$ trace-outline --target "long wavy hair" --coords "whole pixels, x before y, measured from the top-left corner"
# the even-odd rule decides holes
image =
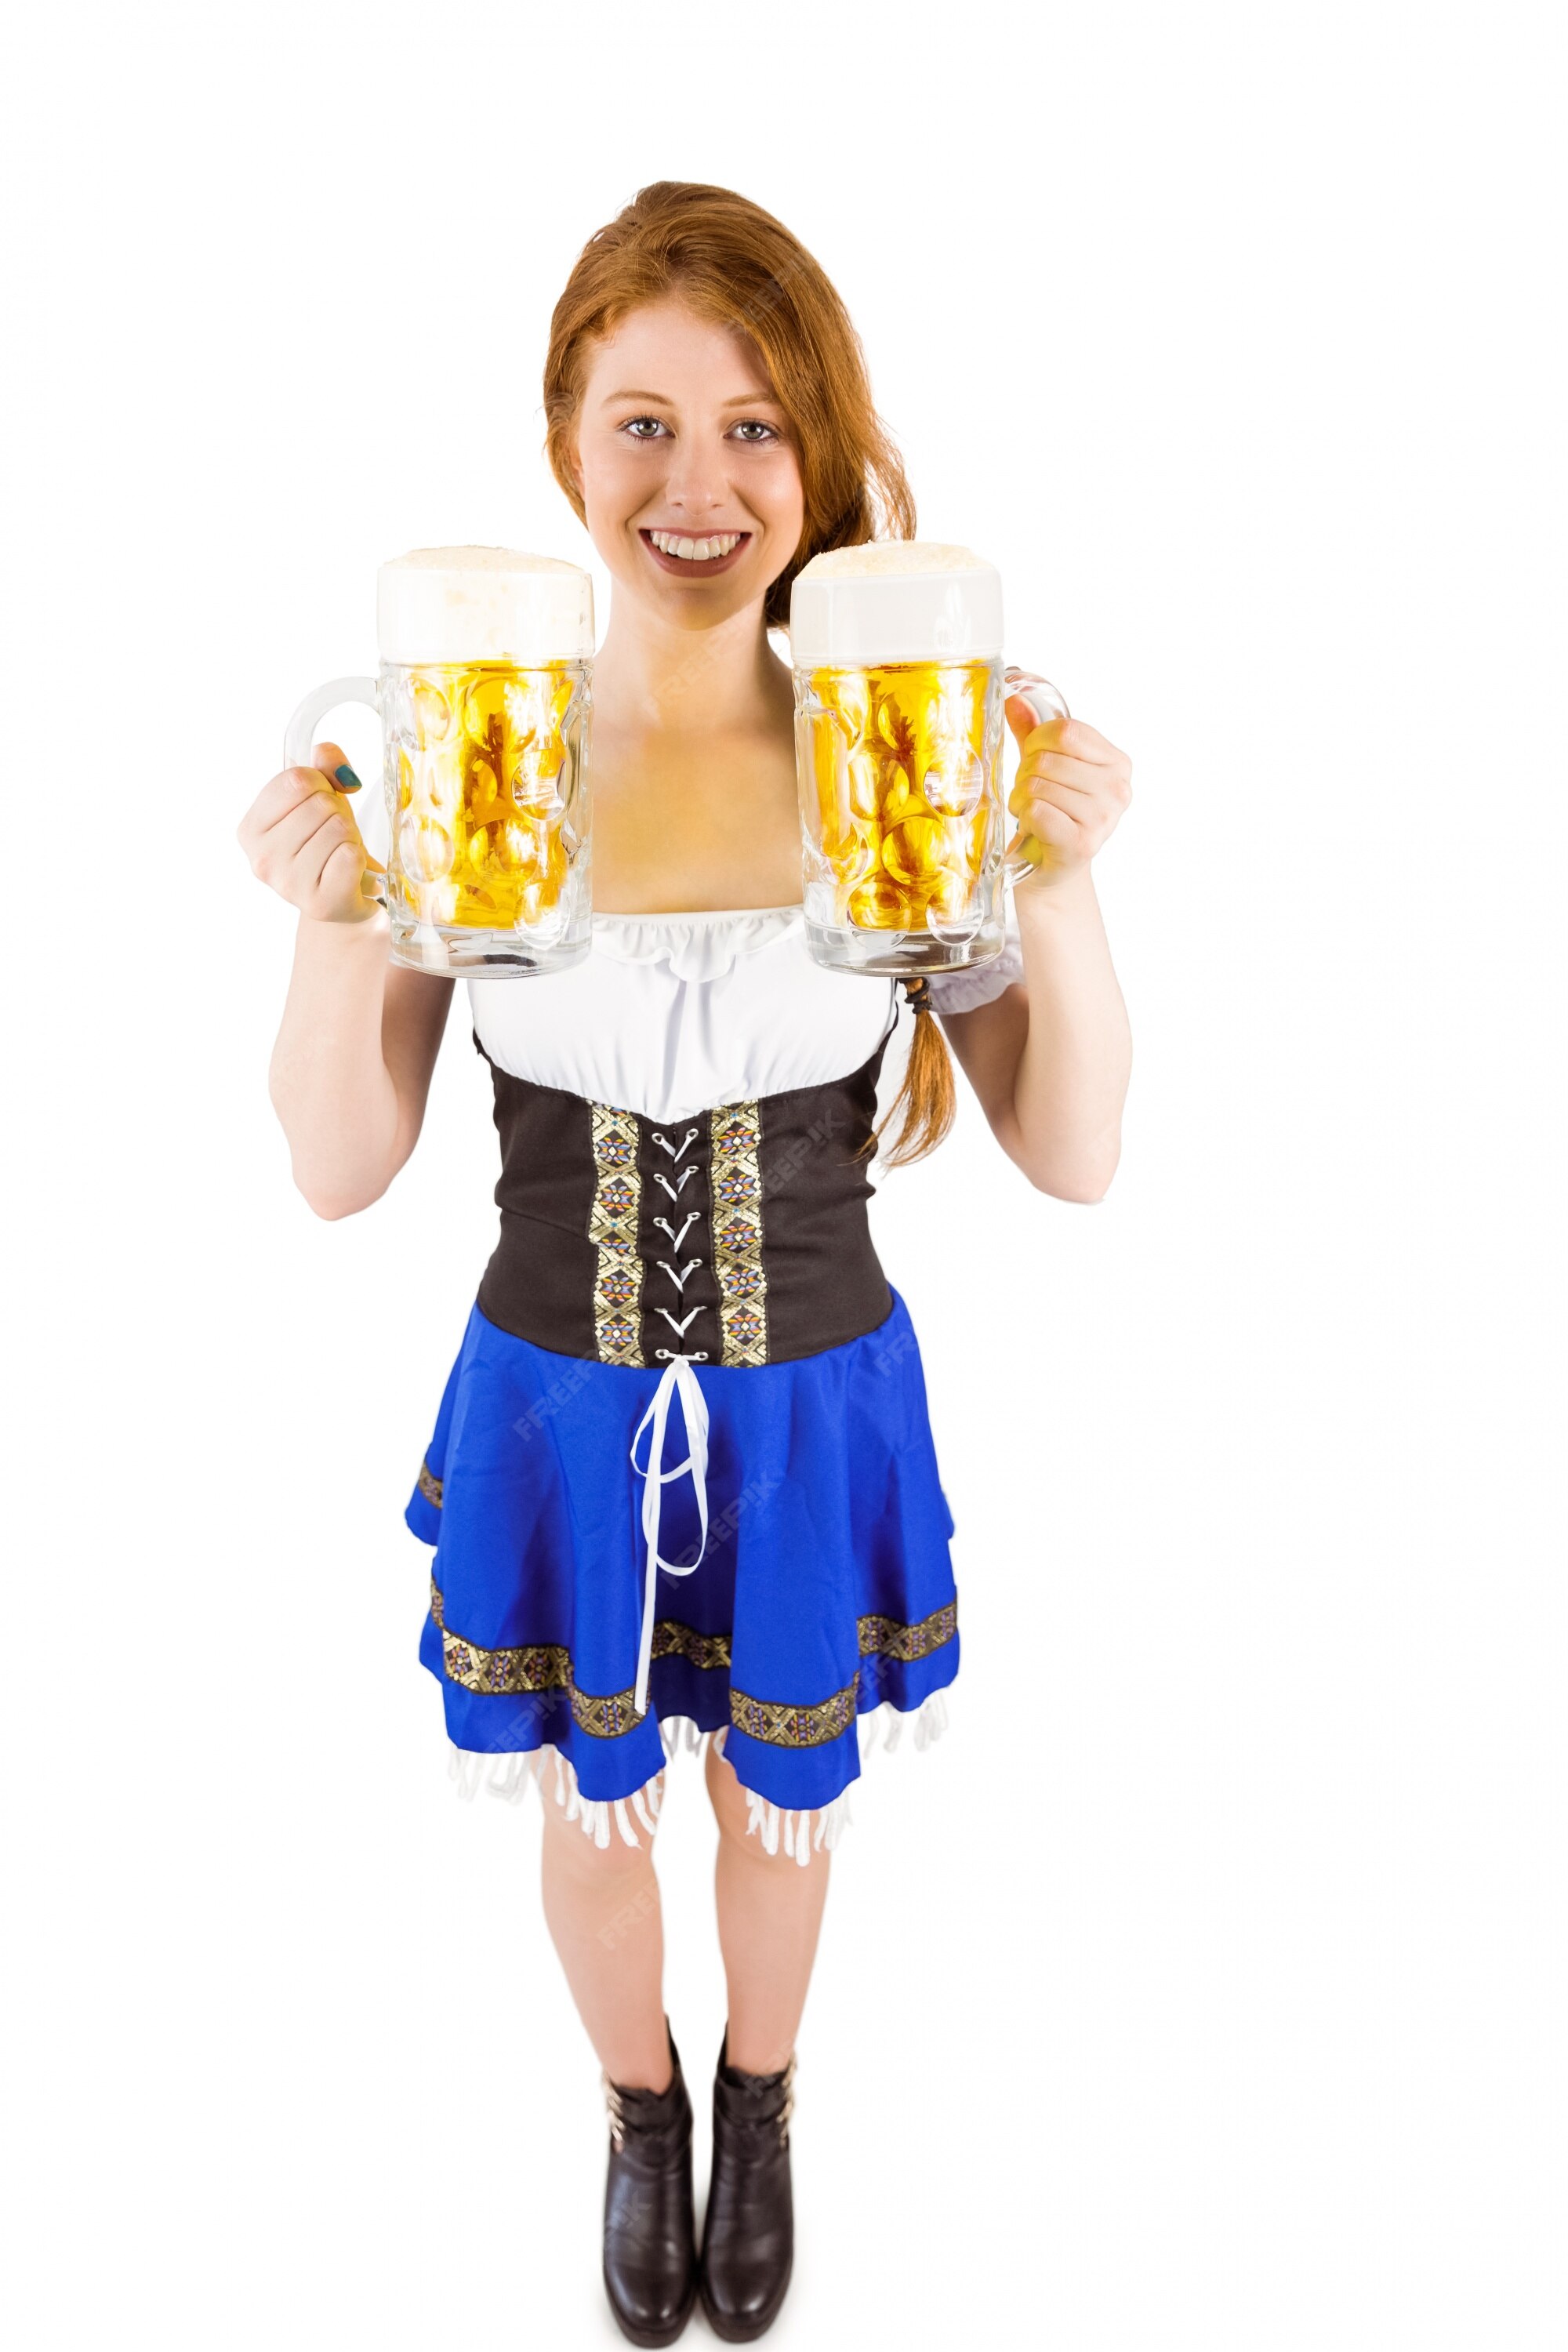
[[[899,454],[874,405],[863,346],[840,297],[818,262],[776,218],[733,190],[663,180],[639,190],[630,204],[585,242],[553,310],[543,379],[547,459],[561,488],[585,526],[585,508],[573,471],[573,444],[593,345],[638,307],[675,296],[704,320],[747,336],[794,432],[805,493],[800,544],[764,599],[764,625],[787,628],[791,583],[805,562],[825,550],[916,535],[916,507]],[[876,1142],[897,1116],[900,1131],[886,1156],[890,1166],[921,1158],[942,1139],[952,1124],[955,1099],[952,1063],[922,989],[916,989],[915,1032],[903,1084],[876,1131]]]

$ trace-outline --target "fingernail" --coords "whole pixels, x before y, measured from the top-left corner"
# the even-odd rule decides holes
[[[353,770],[346,762],[337,767],[334,772],[334,778],[345,793],[351,793],[361,789],[361,781]]]

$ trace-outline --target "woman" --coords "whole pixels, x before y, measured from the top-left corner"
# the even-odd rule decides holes
[[[504,1155],[502,1233],[444,1397],[408,1521],[437,1551],[424,1648],[467,1770],[521,1789],[525,1769],[544,1767],[543,1902],[550,1930],[604,2074],[611,2126],[603,2267],[616,2321],[634,2343],[673,2341],[698,2295],[725,2340],[761,2336],[783,2302],[793,2252],[788,2137],[794,2053],[862,1714],[937,1719],[958,1655],[946,1511],[909,1316],[875,1262],[864,1213],[877,1075],[900,1007],[895,982],[823,972],[804,945],[791,676],[768,645],[799,568],[820,550],[915,532],[913,499],[873,409],[858,339],[821,268],[773,217],[724,189],[659,183],[586,245],[555,311],[545,377],[549,461],[616,583],[593,683],[594,954],[568,973],[470,982],[476,1043],[492,1065]],[[1003,1149],[1035,1186],[1067,1201],[1101,1198],[1116,1166],[1130,1040],[1089,868],[1129,799],[1129,761],[1082,721],[1040,725],[1011,703],[1023,753],[1011,807],[1040,849],[1001,961],[908,987],[916,1019],[894,1158],[929,1150],[951,1118],[951,1073],[933,1007]],[[415,1147],[452,983],[389,963],[385,917],[367,908],[342,751],[329,742],[266,786],[240,829],[256,873],[300,910],[298,946],[270,1080],[300,1189],[321,1215],[341,1217],[375,1202]],[[715,1893],[730,2009],[714,2084],[714,2166],[700,2249],[694,2239],[689,2098],[661,2000],[662,1929],[651,1849],[667,1754],[684,1716],[720,1827]],[[671,1283],[670,1346],[584,1287],[580,1339],[542,1316],[541,1297],[609,1262],[587,1244],[617,1219],[639,1278]],[[644,1609],[644,1500],[657,1492],[659,1620]]]

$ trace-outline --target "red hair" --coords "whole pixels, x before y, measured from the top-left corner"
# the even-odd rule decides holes
[[[915,503],[894,443],[875,410],[863,347],[841,299],[817,261],[775,217],[734,191],[707,184],[661,181],[639,190],[630,204],[585,242],[553,310],[543,381],[547,457],[555,478],[582,522],[586,510],[573,471],[573,441],[593,345],[637,308],[675,296],[705,320],[738,331],[748,339],[793,429],[805,495],[802,541],[764,599],[765,626],[787,626],[792,582],[806,562],[824,550],[916,535]],[[952,1125],[953,1084],[948,1052],[920,990],[908,1073],[892,1108],[905,1111],[889,1164],[924,1156]]]

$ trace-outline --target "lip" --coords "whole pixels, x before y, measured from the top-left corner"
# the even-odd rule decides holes
[[[686,560],[668,555],[655,544],[647,530],[639,530],[638,536],[655,563],[669,576],[695,581],[719,577],[735,565],[746,553],[752,540],[751,532],[743,533],[733,549],[725,556],[705,562]],[[726,534],[713,532],[686,531],[676,535],[696,538]]]

